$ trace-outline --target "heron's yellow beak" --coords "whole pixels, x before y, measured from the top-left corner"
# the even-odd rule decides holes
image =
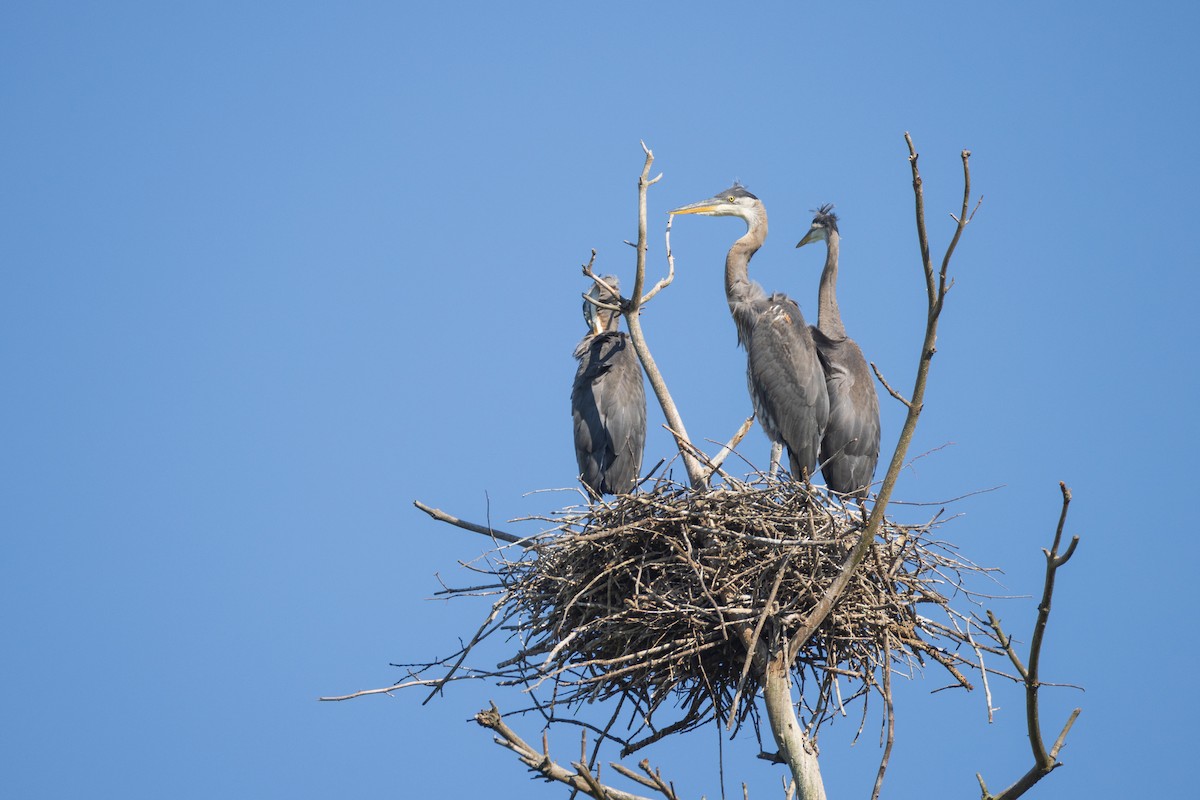
[[[669,214],[674,215],[704,213],[713,211],[718,207],[710,200],[700,202],[687,205],[670,211]]]
[[[804,236],[796,246],[798,248],[823,239],[821,231],[817,228],[813,228]]]

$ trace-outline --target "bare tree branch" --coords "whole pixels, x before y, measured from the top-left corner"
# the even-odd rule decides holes
[[[659,770],[651,768],[648,760],[644,759],[639,762],[639,767],[648,777],[649,782],[661,793],[669,800],[679,800],[672,786],[664,781]]]
[[[675,267],[674,259],[670,244],[670,234],[673,217],[669,215],[665,232],[665,243],[668,268],[668,275],[662,279],[645,295],[641,298],[641,304],[645,305],[664,288],[673,282]]]
[[[1052,747],[1047,751],[1042,733],[1038,692],[1043,683],[1039,677],[1042,646],[1050,612],[1057,569],[1066,564],[1073,554],[1079,541],[1079,536],[1073,537],[1065,552],[1060,556],[1059,551],[1071,496],[1071,492],[1065,483],[1059,482],[1063,498],[1060,516],[1051,548],[1043,551],[1046,558],[1046,570],[1042,597],[1039,606],[1030,648],[1028,667],[1024,665],[1013,647],[1011,638],[1004,634],[999,621],[991,611],[987,611],[990,624],[1025,685],[1027,726],[1034,764],[1020,779],[997,795],[990,794],[981,776],[977,774],[983,793],[983,800],[1015,800],[1060,765],[1057,758],[1067,735],[1081,711],[1079,707],[1073,710]]]
[[[908,412],[890,463],[867,524],[856,546],[846,561],[841,575],[830,586],[793,637],[788,649],[789,655],[794,655],[828,616],[834,604],[849,582],[851,574],[865,558],[871,543],[878,533],[922,411],[930,364],[936,349],[937,330],[946,291],[946,276],[952,253],[967,223],[965,210],[942,262],[939,280],[935,281],[926,228],[922,180],[917,167],[918,157],[909,134],[905,134],[913,180],[918,238],[927,290],[927,322],[911,401],[907,403]],[[964,199],[970,196],[969,151],[963,150],[962,155],[964,171]]]
[[[814,748],[799,725],[791,699],[790,668],[800,650],[828,617],[837,601],[845,591],[854,572],[865,559],[884,521],[887,505],[902,467],[922,410],[930,363],[935,350],[937,328],[947,287],[946,276],[951,256],[966,223],[965,209],[942,262],[941,272],[935,282],[926,229],[922,182],[917,166],[917,156],[910,136],[906,133],[916,206],[916,222],[928,297],[927,323],[911,402],[906,402],[908,414],[871,514],[856,545],[845,561],[841,570],[803,620],[780,653],[769,655],[763,667],[763,692],[769,719],[781,756],[787,760],[793,773],[795,789],[800,800],[818,800],[825,797]],[[964,196],[970,197],[968,151],[963,150]]]
[[[432,699],[443,691],[445,685],[450,682],[469,654],[473,646],[484,638],[489,627],[492,623],[502,612],[504,605],[502,601],[498,601],[493,604],[491,612],[466,646],[463,647],[457,660],[440,680],[436,682],[433,689],[421,704],[428,704]]]
[[[546,779],[563,783],[575,790],[598,800],[650,800],[645,797],[601,784],[582,762],[574,762],[575,773],[553,761],[549,756],[547,739],[543,738],[544,751],[538,752],[503,722],[501,714],[493,702],[490,708],[479,712],[474,718],[478,724],[493,731],[496,735],[495,741],[514,752],[522,763]],[[669,800],[678,800],[671,791],[663,795]],[[651,773],[647,762],[643,762],[645,771],[657,778],[657,773]],[[656,784],[638,780],[645,785],[657,788]],[[629,770],[617,770],[628,777]]]
[[[895,721],[891,681],[891,672],[890,659],[884,658],[882,695],[883,694],[885,706],[884,712],[886,731],[886,739],[883,754],[872,793],[871,800],[878,800],[887,768],[895,737]]]
[[[710,478],[720,467],[723,462],[735,449],[752,427],[754,420],[754,416],[752,413],[743,423],[727,443],[718,452],[713,458],[709,460],[709,468],[707,471],[706,480]]]
[[[693,488],[702,488],[706,485],[705,472],[692,451],[691,440],[665,382],[650,352],[641,327],[639,314],[641,305],[645,280],[645,263],[647,248],[646,219],[647,189],[654,182],[648,179],[650,168],[653,162],[653,154],[643,141],[642,146],[645,153],[644,166],[638,182],[638,220],[637,269],[633,290],[629,301],[623,309],[632,342],[662,409],[668,425],[676,439],[681,457]]]
[[[785,655],[776,650],[763,669],[763,697],[771,729],[780,755],[786,762],[793,775],[792,786],[799,800],[825,800],[826,796],[820,772],[815,743],[805,734],[796,715],[791,693],[790,661],[785,660]]]
[[[419,501],[414,501],[414,506],[423,511],[436,520],[447,523],[466,530],[484,535],[497,540],[520,545],[526,547],[532,537],[519,537],[496,529],[489,526],[484,526],[462,520],[438,509],[433,508]]]
[[[597,251],[593,248],[588,262],[582,266],[582,272],[584,276],[589,278],[608,296],[620,298],[620,294],[603,278],[594,273],[593,269]],[[613,311],[620,312],[621,308],[620,304],[612,304],[601,301],[589,293],[585,292],[580,294],[584,301],[595,307]]]
[[[417,679],[399,683],[386,687],[358,691],[350,694],[337,696],[322,696],[318,698],[319,701],[328,702],[344,701],[363,696],[379,694],[390,694],[395,691],[418,686],[433,686],[443,684],[447,681],[443,678],[435,679]],[[484,676],[457,676],[451,680],[480,679]]]
[[[719,464],[715,464],[704,452],[689,441],[685,441],[682,435],[665,423],[662,427],[670,433],[680,445],[681,453],[685,448],[704,469],[703,474],[706,484],[713,474],[717,474],[732,481],[732,476],[720,468]]]
[[[907,407],[911,408],[911,404],[909,400],[902,395],[889,384],[880,371],[874,362],[870,362],[870,366],[876,377],[892,397],[896,399]]]
[[[654,782],[623,765],[618,762],[611,762],[610,766],[621,775],[652,789],[658,788]]]

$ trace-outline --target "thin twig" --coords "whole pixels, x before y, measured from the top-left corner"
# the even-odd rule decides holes
[[[664,288],[672,283],[674,278],[675,266],[674,258],[670,246],[670,234],[672,218],[669,214],[665,235],[668,270],[668,275],[664,278],[659,280],[653,288],[641,298],[641,304],[644,305],[652,299]]]
[[[618,312],[622,310],[624,299],[604,278],[594,273],[593,267],[597,252],[593,247],[589,261],[581,267],[584,276],[592,280],[594,284],[600,288],[605,295],[618,298],[618,303],[608,303],[600,300],[588,292],[581,293],[582,300],[595,307]]]
[[[895,723],[891,679],[890,657],[884,657],[883,662],[883,685],[882,690],[885,707],[884,711],[886,731],[886,742],[874,786],[871,800],[878,800],[880,794],[895,738]],[[885,653],[890,649],[890,641],[885,644]]]
[[[989,723],[994,722],[994,708],[991,690],[987,675],[987,670],[984,660],[983,653],[971,634],[969,624],[965,630],[965,635],[975,654],[979,664],[979,669],[984,690],[987,718]]]
[[[318,701],[329,702],[344,701],[364,696],[380,694],[390,694],[396,691],[417,686],[429,686],[445,684],[447,680],[443,678],[435,679],[417,679],[375,689],[361,690],[350,694],[338,696],[324,696],[318,697]],[[450,680],[479,680],[488,676],[476,675],[467,675],[465,676],[455,676]]]
[[[789,558],[785,556],[782,562],[761,613],[746,647],[746,656],[731,706],[730,712],[726,725],[726,730],[731,730],[737,714],[739,700],[752,664],[761,633],[766,622],[768,615],[772,613],[775,599],[789,563]]]
[[[679,445],[681,453],[688,452],[697,462],[707,467],[702,474],[706,483],[714,473],[730,480],[734,479],[728,473],[721,469],[718,465],[714,465],[712,460],[701,450],[685,438],[685,436],[671,428],[668,423],[661,426],[674,437]]]
[[[519,537],[496,529],[489,526],[480,525],[462,520],[438,509],[430,507],[419,501],[413,501],[414,506],[423,511],[436,520],[447,523],[463,529],[490,537],[494,539],[526,547],[534,537]]]
[[[706,477],[710,479],[712,474],[718,470],[723,462],[735,449],[752,427],[755,417],[752,413],[743,423],[730,439],[718,452],[715,456],[708,461],[709,466]]]
[[[432,698],[441,693],[446,683],[450,681],[467,657],[473,646],[485,637],[485,632],[491,624],[504,608],[504,603],[502,599],[493,604],[492,611],[479,628],[468,644],[463,648],[458,659],[450,668],[443,678],[436,682],[432,691],[425,699],[421,705],[427,704]]]
[[[896,399],[908,408],[911,408],[911,402],[891,386],[884,377],[874,362],[869,363],[877,379],[884,387],[892,397]]]

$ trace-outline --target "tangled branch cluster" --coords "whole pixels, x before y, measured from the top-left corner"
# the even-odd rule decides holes
[[[862,513],[809,486],[793,482],[756,485],[735,482],[702,493],[662,480],[652,490],[562,513],[551,532],[528,541],[520,557],[495,559],[488,568],[498,581],[490,588],[498,592],[491,631],[510,630],[520,649],[490,676],[538,690],[553,687],[549,707],[616,698],[631,702],[640,726],[653,732],[639,743],[624,741],[627,753],[670,732],[692,729],[715,718],[758,722],[755,703],[739,701],[758,693],[757,670],[747,669],[747,634],[773,648],[784,646],[839,571],[866,523]],[[915,528],[888,523],[828,618],[798,650],[791,671],[804,690],[804,724],[813,730],[854,698],[867,696],[887,665],[909,671],[929,659],[943,666],[958,686],[971,687],[961,667],[974,664],[973,619],[952,609],[948,597],[961,592],[964,574],[981,571],[932,538],[933,522]],[[682,715],[664,727],[651,720],[668,698]],[[479,586],[449,594],[479,593]]]

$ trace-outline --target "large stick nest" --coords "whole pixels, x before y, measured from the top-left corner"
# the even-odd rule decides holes
[[[561,512],[553,529],[493,558],[486,570],[500,580],[494,586],[449,591],[458,595],[491,589],[500,593],[489,621],[461,656],[493,631],[508,630],[519,647],[516,653],[485,674],[551,696],[534,704],[542,711],[615,697],[634,703],[633,727],[653,732],[639,743],[619,739],[631,751],[670,732],[694,728],[716,717],[757,721],[758,670],[747,665],[748,642],[759,642],[776,652],[792,638],[843,567],[867,523],[863,512],[802,483],[732,484],[702,493],[662,480],[652,490]],[[950,673],[953,685],[972,688],[961,667],[979,667],[971,617],[952,610],[949,598],[961,593],[964,574],[981,571],[932,538],[933,522],[915,528],[887,522],[827,618],[799,649],[791,669],[802,690],[802,720],[814,730],[854,699],[882,689],[882,669],[899,667],[907,673],[931,659]],[[669,697],[683,714],[665,727],[651,717]]]

